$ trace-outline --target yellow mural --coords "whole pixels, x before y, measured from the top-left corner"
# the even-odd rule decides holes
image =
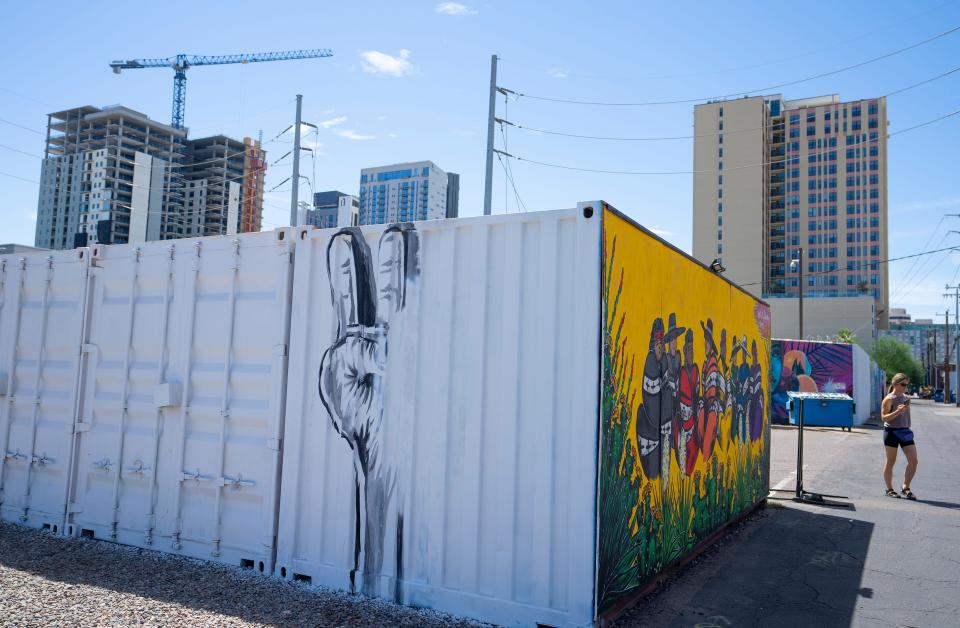
[[[601,614],[640,586],[650,577],[694,548],[702,539],[765,497],[768,483],[768,423],[770,323],[769,307],[612,211],[603,212],[603,373],[600,478],[598,501],[599,550],[596,609]]]

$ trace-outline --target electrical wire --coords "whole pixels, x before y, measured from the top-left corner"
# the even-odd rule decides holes
[[[787,164],[792,160],[799,160],[799,156],[795,157],[786,157],[782,159],[738,166],[730,167],[725,170],[685,170],[663,171],[637,171],[611,170],[588,168],[539,161],[511,154],[510,158],[547,167],[566,170],[592,173],[639,176],[659,176],[709,174],[722,174],[726,172],[782,164]],[[886,139],[927,126],[959,114],[959,109],[931,120],[887,134]],[[808,157],[827,154],[833,151],[839,151],[843,147],[837,146],[821,150],[807,153]],[[876,143],[880,141],[881,137],[878,132],[877,138],[861,141],[860,145]]]
[[[840,41],[838,45],[819,48],[805,49],[798,54],[792,56],[774,59],[756,64],[705,71],[689,72],[681,74],[640,76],[630,76],[630,80],[649,80],[682,79],[698,76],[711,76],[771,66],[779,66],[786,62],[803,59],[826,52],[840,50],[848,45],[872,36],[892,30],[901,30],[904,25],[953,3],[956,0],[947,1],[906,17],[898,19],[895,24],[882,26],[862,33],[852,38]],[[624,80],[624,75],[610,76],[591,75],[577,73],[573,74],[568,75],[582,78],[620,81]]]
[[[844,271],[848,272],[853,271],[867,270],[871,266],[909,259],[948,251],[960,251],[960,245],[925,251],[917,253],[874,261],[858,262],[853,268],[849,265],[845,268],[838,268],[834,270],[803,273],[804,278],[832,274]],[[753,282],[751,283],[735,284],[741,287],[747,287],[752,286],[761,285],[765,282]]]
[[[907,285],[915,270],[920,258],[916,258],[909,268],[902,281],[891,296],[891,301],[898,296],[903,286]],[[941,217],[923,246],[924,250],[931,245],[930,244],[938,232],[946,217],[947,216],[941,216]],[[941,243],[947,238],[945,233],[940,242]]]
[[[539,133],[572,138],[608,141],[625,141],[632,142],[686,140],[707,137],[715,137],[726,134],[734,134],[771,129],[783,122],[740,129],[732,129],[708,133],[689,135],[640,137],[600,136],[580,134],[536,128],[504,120],[498,120],[502,126],[505,124],[534,133]],[[939,80],[960,72],[960,65],[943,73],[882,95],[876,98],[887,98]]]
[[[587,101],[541,96],[510,90],[518,96],[543,101],[558,103],[597,106],[650,106],[684,104],[714,100],[736,98],[753,94],[758,94],[831,76],[868,65],[906,52],[948,36],[960,30],[960,26],[954,26],[948,30],[896,50],[850,65],[804,78],[755,89],[738,91],[727,94],[693,98],[635,102],[619,102]]]
[[[1,118],[0,117],[0,122],[22,129],[42,136],[46,134],[37,130],[14,122]]]
[[[0,175],[6,176],[26,182],[38,185],[40,184],[40,182],[25,178],[20,176],[5,172],[0,171]]]

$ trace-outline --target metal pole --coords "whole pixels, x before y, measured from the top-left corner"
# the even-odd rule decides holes
[[[489,97],[486,160],[485,183],[484,194],[484,206],[483,211],[484,215],[491,215],[492,201],[492,180],[493,160],[495,113],[495,96],[497,92],[496,76],[497,72],[497,63],[498,59],[497,55],[491,55],[491,72]]]
[[[950,364],[949,359],[950,355],[949,346],[949,309],[945,313],[945,340],[944,349],[945,353],[944,358],[944,404],[950,404]]]
[[[804,287],[803,256],[803,250],[802,246],[799,250],[799,257],[798,255],[799,263],[800,284],[799,297],[799,339],[804,340],[803,323],[803,309]]]
[[[298,226],[298,193],[300,174],[300,135],[301,121],[302,95],[296,95],[296,115],[294,139],[293,156],[292,193],[291,198],[290,221],[290,226],[294,227]]]

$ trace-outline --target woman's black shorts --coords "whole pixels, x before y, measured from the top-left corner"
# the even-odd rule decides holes
[[[909,428],[884,428],[884,446],[897,448],[915,445],[913,433]]]

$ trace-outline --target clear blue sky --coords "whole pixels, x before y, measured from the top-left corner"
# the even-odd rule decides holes
[[[336,55],[329,59],[193,68],[188,74],[186,121],[192,137],[215,133],[271,139],[291,123],[296,93],[304,95],[304,119],[326,127],[307,141],[318,143],[316,159],[302,162],[318,190],[337,189],[356,194],[361,167],[426,159],[461,175],[461,214],[481,214],[489,60],[493,52],[501,56],[499,85],[530,94],[603,101],[675,100],[755,90],[833,70],[887,53],[960,25],[960,2],[810,1],[794,7],[770,2],[554,3],[465,1],[441,11],[439,2],[218,2],[126,3],[8,3],[4,10],[4,45],[0,51],[0,118],[35,131],[0,122],[0,145],[40,156],[47,113],[79,105],[123,104],[169,122],[173,72],[164,68],[111,73],[110,60],[190,54],[218,54],[327,47]],[[944,213],[960,213],[960,179],[956,155],[960,142],[960,115],[890,140],[889,187],[890,254],[895,257],[960,242],[960,234],[942,235],[960,227],[960,218],[941,219]],[[692,175],[630,176],[568,172],[516,161],[512,166],[520,198],[529,210],[569,207],[582,200],[603,198],[681,247],[690,250]],[[498,115],[531,127],[591,135],[667,136],[692,134],[692,104],[635,108],[564,105],[522,98],[505,106],[500,98]],[[690,171],[693,141],[597,142],[511,130],[508,151],[526,158],[589,168],[638,171]],[[913,50],[857,69],[778,90],[790,99],[837,92],[846,100],[882,95],[960,66],[959,32]],[[959,278],[960,253],[891,263],[891,305],[907,307],[912,315],[928,317],[944,310],[943,285]],[[0,147],[0,242],[33,243],[37,185],[5,175],[38,180],[40,159]],[[960,109],[959,72],[888,99],[890,133]],[[289,185],[267,196],[264,219],[268,227],[283,224],[288,215]],[[505,201],[503,172],[496,162],[494,212],[518,211],[512,190]],[[268,190],[290,175],[289,158],[268,170]],[[289,135],[266,145],[271,163],[291,148]]]

